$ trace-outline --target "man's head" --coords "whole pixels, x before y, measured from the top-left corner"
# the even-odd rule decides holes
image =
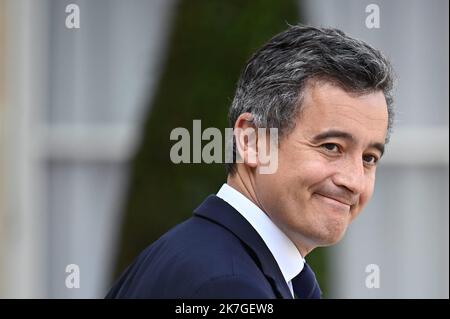
[[[359,214],[370,198],[374,188],[376,163],[381,156],[393,122],[392,99],[391,93],[393,82],[392,68],[382,54],[361,41],[350,38],[339,30],[309,27],[295,26],[277,35],[252,56],[242,73],[229,116],[232,127],[245,129],[251,127],[278,128],[279,141],[278,158],[278,169],[272,174],[259,174],[257,168],[259,164],[246,162],[228,165],[230,183],[237,186],[269,215],[272,220],[294,241],[304,255],[317,246],[331,245],[341,239],[349,223]],[[258,153],[257,147],[236,136],[237,149],[241,158],[247,158],[249,153]]]

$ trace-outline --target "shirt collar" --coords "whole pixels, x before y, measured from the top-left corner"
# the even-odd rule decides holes
[[[224,184],[216,195],[229,204],[235,209],[248,221],[261,237],[274,257],[282,273],[285,280],[288,284],[292,279],[302,271],[305,261],[296,247],[293,243],[272,221],[265,212],[244,195],[232,187],[227,184]]]

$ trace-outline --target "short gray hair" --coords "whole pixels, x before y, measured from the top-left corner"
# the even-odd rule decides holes
[[[278,134],[280,138],[290,133],[295,126],[297,117],[301,107],[303,92],[307,84],[312,80],[324,80],[337,85],[348,92],[358,94],[366,94],[382,90],[385,96],[388,110],[388,132],[387,143],[392,127],[394,114],[392,93],[394,78],[392,66],[388,60],[380,51],[373,48],[364,42],[350,37],[340,30],[332,28],[324,28],[298,25],[290,26],[287,30],[276,35],[253,55],[247,63],[240,77],[232,104],[229,111],[229,124],[232,128],[240,114],[247,112],[253,114],[253,124],[257,127],[278,128]],[[235,144],[233,140],[233,163],[227,163],[227,172],[233,176],[235,170]]]

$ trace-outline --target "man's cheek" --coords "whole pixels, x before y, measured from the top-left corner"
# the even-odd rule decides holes
[[[316,160],[312,160],[304,163],[300,168],[300,172],[307,183],[312,184],[319,182],[323,180],[327,177],[332,175],[335,170],[332,165],[328,163],[323,161],[323,159]]]

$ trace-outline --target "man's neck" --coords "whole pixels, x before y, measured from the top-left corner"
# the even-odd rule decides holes
[[[228,176],[227,180],[227,184],[235,189],[245,196],[264,211],[264,210],[259,203],[256,196],[254,189],[250,180],[247,176],[241,176],[244,175],[240,172],[238,171],[237,170],[233,176],[229,175]]]
[[[303,244],[304,240],[298,240],[302,236],[298,234],[293,234],[288,231],[282,227],[273,219],[260,202],[257,195],[250,176],[247,171],[243,172],[237,169],[233,175],[228,175],[227,180],[227,184],[235,189],[245,196],[261,209],[272,221],[274,223],[288,236],[295,245],[299,251],[302,256],[304,257],[310,252],[314,249],[314,247],[310,248]]]

